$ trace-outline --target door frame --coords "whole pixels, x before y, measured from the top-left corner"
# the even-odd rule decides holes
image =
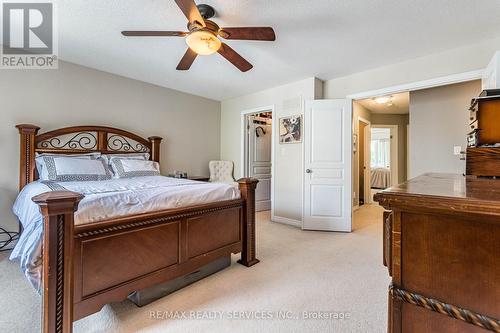
[[[390,149],[391,149],[390,155],[391,171],[391,182],[390,186],[398,185],[399,181],[399,126],[397,125],[374,124],[370,127],[375,128],[389,128],[393,140],[391,140],[391,145]]]
[[[272,112],[272,120],[271,157],[271,219],[274,220],[275,204],[274,196],[275,190],[275,142],[276,124],[277,122],[275,118],[275,106],[273,103],[272,105],[264,106],[246,110],[241,111],[240,115],[241,119],[240,120],[241,124],[240,129],[240,173],[242,177],[247,177],[248,153],[248,146],[247,135],[248,131],[247,126],[247,116],[252,114],[264,112]]]
[[[480,70],[475,70],[442,76],[432,78],[424,80],[411,81],[407,83],[399,84],[388,86],[378,89],[367,90],[354,93],[347,94],[346,98],[355,101],[360,100],[393,94],[416,91],[431,88],[451,85],[453,84],[472,81],[481,79],[483,77],[484,69],[478,69]],[[410,133],[412,124],[411,115],[411,108],[410,106],[409,115],[409,123],[407,126],[407,175],[406,180],[412,179],[411,158],[410,148],[411,150]]]
[[[368,198],[364,198],[364,204],[368,204],[372,203],[371,192],[371,167],[370,163],[366,163],[366,157],[370,158],[371,154],[370,144],[371,138],[370,140],[371,134],[371,122],[365,118],[358,115],[357,119],[358,123],[358,140],[359,138],[359,122],[362,122],[366,124],[364,131],[364,140],[363,144],[366,169],[363,170],[364,174],[364,182],[363,186],[365,197],[368,193]],[[360,175],[359,162],[359,153],[358,156],[358,171],[357,175],[358,179],[358,188],[359,186]],[[358,192],[358,209],[359,207],[359,201],[360,197]]]

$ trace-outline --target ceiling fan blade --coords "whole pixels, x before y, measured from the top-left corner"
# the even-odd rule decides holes
[[[271,41],[275,41],[276,37],[273,28],[269,27],[235,27],[231,28],[223,28],[219,31],[219,35],[224,38],[231,40],[252,40]]]
[[[189,70],[189,69],[196,58],[197,56],[197,54],[189,48],[188,48],[185,54],[184,55],[176,68],[178,70]]]
[[[245,72],[253,68],[253,66],[246,60],[240,55],[225,43],[222,43],[221,47],[219,48],[218,53],[220,54],[226,59],[239,69],[240,71]]]
[[[203,26],[204,27],[205,27],[205,23],[203,18],[200,13],[194,1],[195,0],[175,0],[176,3],[182,11],[187,18],[190,23],[197,22]]]
[[[122,35],[127,36],[142,36],[171,37],[183,37],[187,35],[188,34],[187,32],[177,31],[121,31]]]

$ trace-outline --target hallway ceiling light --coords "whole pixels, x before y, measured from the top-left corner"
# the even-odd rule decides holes
[[[391,102],[392,98],[392,96],[380,96],[382,97],[378,97],[374,98],[374,101],[378,104],[385,104]]]

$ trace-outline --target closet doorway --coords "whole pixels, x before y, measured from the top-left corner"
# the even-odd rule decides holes
[[[273,115],[272,108],[263,108],[263,109],[244,112],[242,115],[243,121],[243,154],[242,173],[244,177],[252,177],[259,180],[256,190],[255,196],[256,204],[256,211],[262,211],[271,210],[272,206],[272,179],[273,147]]]

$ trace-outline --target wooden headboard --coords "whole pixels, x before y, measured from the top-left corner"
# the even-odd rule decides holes
[[[20,138],[20,170],[19,187],[20,191],[27,184],[36,180],[38,176],[36,172],[35,163],[35,153],[75,154],[80,153],[99,152],[104,154],[150,152],[150,159],[159,163],[160,155],[160,145],[162,138],[157,136],[153,136],[145,139],[137,135],[124,130],[109,127],[99,126],[77,126],[58,129],[44,133],[38,134],[40,127],[28,124],[20,124],[15,127],[19,130]]]

